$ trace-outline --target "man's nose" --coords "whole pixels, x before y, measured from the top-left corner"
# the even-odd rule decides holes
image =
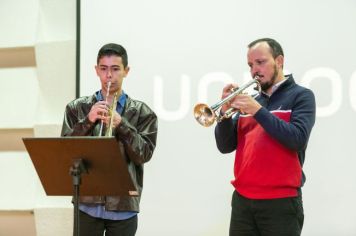
[[[259,71],[258,67],[254,66],[250,68],[252,69],[250,71],[252,76],[255,77],[258,73],[259,75]]]
[[[111,69],[108,69],[107,73],[107,77],[111,78],[112,77],[112,73]]]

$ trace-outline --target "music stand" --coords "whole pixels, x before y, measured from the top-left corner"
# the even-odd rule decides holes
[[[23,138],[23,141],[46,193],[49,196],[73,196],[74,208],[74,230],[73,234],[79,236],[79,198],[80,194],[87,196],[138,196],[138,193],[129,174],[126,161],[124,159],[120,149],[119,144],[114,137],[94,137],[87,136],[83,137],[66,137],[44,138]]]

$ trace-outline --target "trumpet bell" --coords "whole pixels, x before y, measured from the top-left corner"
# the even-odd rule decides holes
[[[215,112],[207,105],[202,103],[198,104],[194,107],[194,116],[197,121],[203,126],[208,127],[212,125],[215,122],[216,118]]]

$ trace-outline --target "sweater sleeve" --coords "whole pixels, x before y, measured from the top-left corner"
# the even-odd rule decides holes
[[[290,122],[286,122],[280,119],[263,107],[256,113],[254,117],[258,123],[262,126],[267,133],[274,138],[280,143],[286,147],[292,150],[299,151],[305,149],[307,145],[311,130],[315,122],[315,112],[316,108],[315,99],[314,95],[312,91],[308,89],[303,89],[297,94],[291,113],[291,117]]]
[[[236,125],[237,121],[237,117],[232,117],[234,118],[225,119],[218,123],[217,124],[215,128],[215,137],[216,143],[218,150],[222,153],[229,153],[235,151],[237,146],[237,129]]]

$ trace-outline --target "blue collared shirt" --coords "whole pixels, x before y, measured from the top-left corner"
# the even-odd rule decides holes
[[[137,215],[137,212],[131,211],[125,212],[127,211],[107,211],[105,210],[105,206],[101,205],[94,206],[90,206],[83,204],[79,204],[79,209],[93,217],[112,220],[123,220],[128,219]],[[119,98],[117,102],[117,109],[116,107],[117,112],[121,115],[126,101],[127,95],[126,95],[123,90],[122,93]],[[97,91],[96,93],[96,97],[98,101],[102,101],[103,97],[101,91]]]

